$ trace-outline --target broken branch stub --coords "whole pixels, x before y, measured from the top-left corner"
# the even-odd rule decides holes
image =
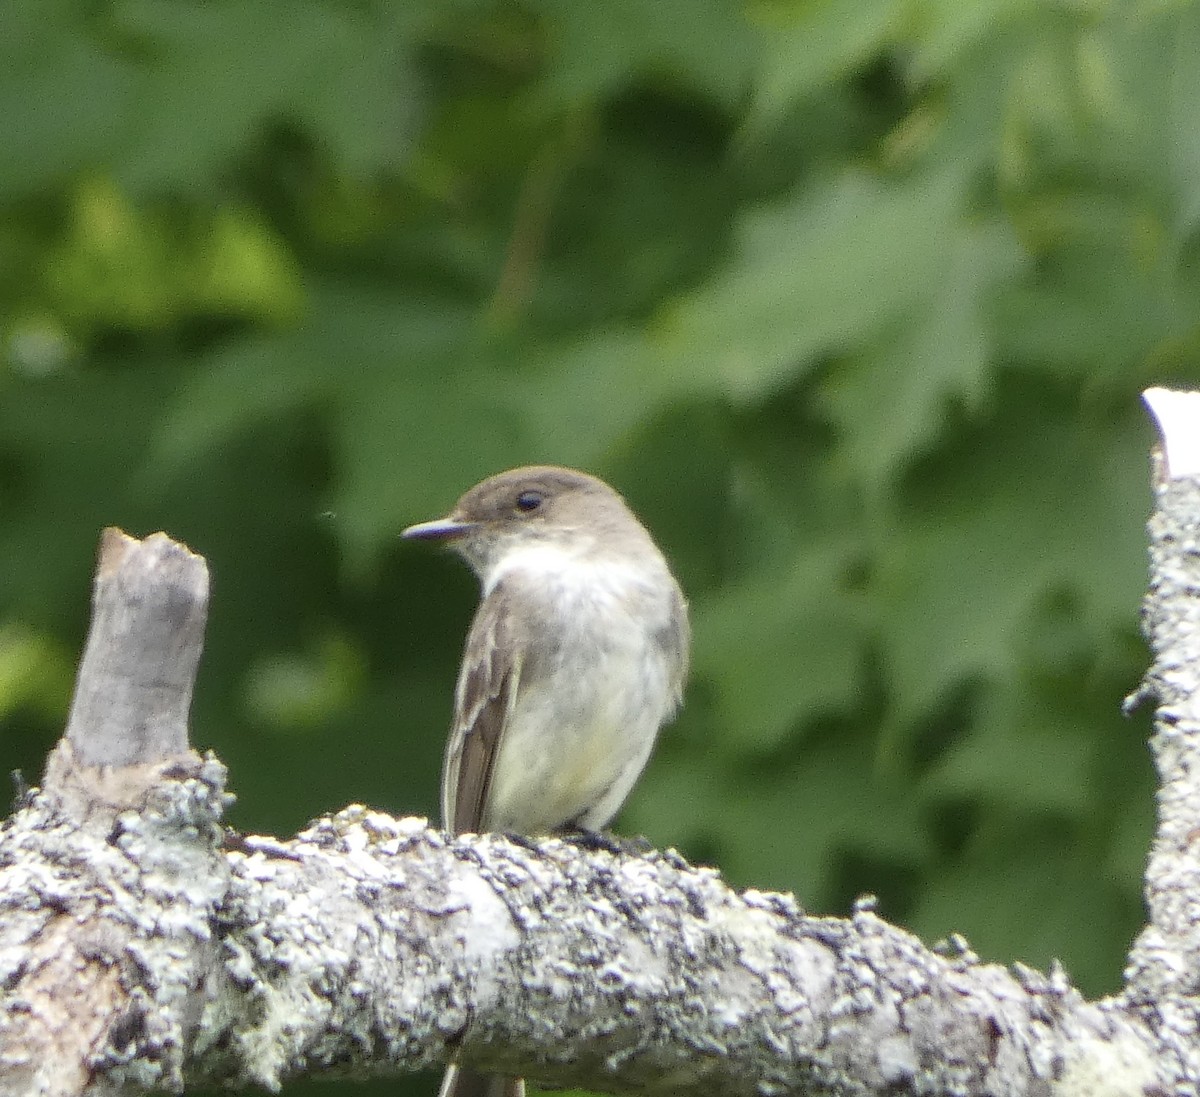
[[[195,767],[200,761],[189,745],[188,718],[194,681],[202,649],[208,598],[208,573],[205,560],[160,531],[140,541],[112,527],[102,533],[94,582],[92,618],[65,734],[49,757],[43,784],[74,802],[82,794],[86,814],[103,805],[118,809],[131,805],[171,766]]]

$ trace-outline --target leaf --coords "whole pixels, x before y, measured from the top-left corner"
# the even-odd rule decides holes
[[[181,384],[154,430],[150,465],[163,478],[171,475],[268,419],[330,395],[334,384],[327,362],[315,349],[312,330],[306,326],[298,331],[246,340],[218,349],[201,359],[199,367]]]
[[[362,9],[314,0],[298,0],[283,7],[271,0],[253,0],[231,5],[182,5],[165,0],[128,0],[118,9],[122,32],[145,40],[150,63],[143,69],[134,133],[118,166],[120,178],[137,188],[206,189],[215,176],[269,123],[283,121],[309,126],[320,143],[348,167],[358,172],[396,166],[412,132],[415,96],[409,80],[403,38],[387,32],[390,26]]]
[[[861,849],[916,867],[929,856],[928,842],[917,805],[903,783],[883,781],[852,762],[862,754],[861,745],[835,743],[810,748],[796,760],[772,766],[771,772],[731,772],[728,766],[717,767],[702,757],[673,758],[653,766],[644,776],[621,820],[626,829],[648,834],[653,840],[688,846],[691,842],[719,853],[723,870],[736,886],[794,890],[804,904],[826,901],[832,882],[831,873],[840,855]]]
[[[672,79],[732,110],[738,104],[748,87],[757,39],[740,6],[721,0],[664,0],[650,5],[636,0],[612,0],[604,4],[579,4],[564,0],[536,0],[533,6],[547,21],[551,50],[551,65],[537,86],[537,97],[542,103],[568,108],[610,95],[638,78],[649,76]]]
[[[1121,887],[1097,873],[1086,852],[1059,824],[1045,820],[1018,826],[1010,819],[985,831],[953,866],[944,867],[922,892],[911,920],[912,929],[928,941],[943,938],[953,932],[963,933],[980,954],[1004,962],[1016,960],[1045,969],[1053,959],[1060,959],[1086,995],[1109,993],[1118,987],[1124,950],[1142,918],[1138,889]]]
[[[1104,748],[1096,725],[1073,715],[1067,706],[1050,706],[1025,683],[1022,689],[1009,678],[984,691],[980,709],[967,733],[957,738],[923,785],[927,795],[976,804],[987,804],[1010,811],[1059,813],[1064,819],[1085,817],[1091,806],[1090,780],[1098,752]]]
[[[90,36],[78,5],[58,0],[5,0],[4,33],[0,38],[0,117],[4,117],[4,154],[0,159],[0,198],[9,201],[28,195],[47,194],[75,172],[107,156],[126,111],[135,108],[136,72],[125,60]]]
[[[977,410],[990,388],[996,353],[992,319],[997,292],[1021,270],[1021,256],[1009,231],[998,223],[986,225],[964,224],[956,233],[922,308],[882,335],[877,345],[831,372],[820,398],[837,428],[839,449],[873,497],[904,472],[911,457],[938,441],[945,427],[948,410],[955,402]]]
[[[85,590],[99,531],[108,524],[137,528],[139,517],[152,502],[129,493],[129,474],[140,467],[148,447],[148,434],[160,411],[166,391],[179,375],[165,362],[158,369],[115,371],[63,371],[49,376],[20,379],[5,385],[0,407],[0,491],[8,502],[0,529],[0,607],[37,629],[62,627],[86,611],[83,603],[66,592]]]
[[[528,369],[513,370],[510,399],[514,410],[519,410],[530,433],[556,461],[567,465],[594,466],[601,464],[608,452],[639,425],[653,418],[659,411],[687,399],[699,388],[694,375],[667,356],[639,329],[614,327],[589,331],[575,341],[530,347]]]
[[[748,124],[757,130],[766,127],[802,99],[865,68],[900,33],[910,6],[907,0],[818,0],[789,7],[786,25],[771,27],[765,36],[766,47]]]
[[[428,360],[429,376],[402,373],[379,365],[360,371],[339,402],[337,441],[345,474],[331,502],[350,572],[359,572],[374,560],[381,547],[409,524],[443,515],[466,488],[496,471],[535,460],[535,454],[505,400],[503,380],[490,370],[463,368],[462,362],[445,357]]]
[[[660,325],[667,352],[739,403],[757,399],[811,369],[819,355],[841,353],[873,341],[885,329],[925,305],[951,242],[960,198],[960,184],[950,176],[922,178],[891,185],[862,175],[848,174],[777,206],[760,210],[742,220],[736,258],[718,274],[665,312]]]
[[[279,733],[310,732],[320,728],[336,713],[347,706],[361,687],[363,677],[362,654],[348,635],[328,633],[314,639],[301,651],[278,651],[261,657],[246,670],[244,687],[247,706],[258,720]]]
[[[1029,9],[1024,0],[924,0],[917,8],[917,45],[913,59],[913,79],[924,81],[944,74],[960,84],[969,73],[962,56],[972,50],[985,49],[994,54],[997,40],[1004,32],[1020,25],[1021,19],[1028,16]]]
[[[97,333],[162,331],[200,320],[288,320],[299,311],[302,297],[291,255],[261,217],[247,209],[229,206],[183,224],[156,205],[138,207],[106,177],[85,178],[72,190],[69,226],[45,259],[40,289],[45,306],[71,323],[81,336],[95,340]]]
[[[1172,179],[1178,190],[1177,219],[1173,227],[1180,238],[1185,238],[1193,232],[1200,219],[1200,70],[1191,62],[1200,48],[1200,10],[1194,4],[1178,7],[1177,16],[1168,26],[1169,46],[1173,59],[1162,66],[1168,86],[1163,98],[1164,120]]]
[[[1165,265],[1143,266],[1130,249],[1103,245],[1065,250],[1055,262],[1016,287],[1001,303],[997,328],[1002,352],[1015,360],[1063,376],[1094,377],[1098,372],[1124,378],[1132,367],[1148,382],[1156,369],[1178,357],[1190,343],[1199,317],[1181,273]],[[1112,209],[1106,219],[1109,232],[1124,220],[1127,238],[1137,231],[1128,221],[1131,211]]]
[[[938,476],[913,479],[908,502],[884,541],[870,603],[877,608],[887,683],[896,704],[892,717],[901,728],[967,681],[995,682],[1015,674],[1021,665],[1026,624],[1046,592],[1065,590],[1078,598],[1081,615],[1096,636],[1133,612],[1140,600],[1144,571],[1139,495],[1145,489],[1139,464],[1140,432],[1119,423],[1090,422],[1051,411],[1052,394],[1029,383],[1003,389],[1005,406],[940,459]]]
[[[846,600],[838,597],[853,550],[852,542],[836,541],[796,554],[786,569],[765,569],[697,599],[694,609],[694,675],[713,691],[717,719],[733,749],[773,750],[802,720],[851,710],[862,688],[863,634]]]
[[[48,718],[59,720],[69,707],[74,669],[70,653],[47,634],[35,631],[12,621],[0,625],[0,719],[8,716],[22,705],[42,709]]]

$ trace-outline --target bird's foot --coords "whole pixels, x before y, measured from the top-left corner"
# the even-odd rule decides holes
[[[646,856],[654,848],[651,842],[643,836],[622,837],[607,831],[596,831],[581,827],[568,827],[561,832],[562,837],[584,850],[606,852],[615,855]]]

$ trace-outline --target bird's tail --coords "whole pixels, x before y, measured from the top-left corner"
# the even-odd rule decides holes
[[[459,1068],[456,1064],[452,1064],[446,1070],[438,1097],[525,1097],[525,1086],[522,1079],[491,1075],[485,1075]]]

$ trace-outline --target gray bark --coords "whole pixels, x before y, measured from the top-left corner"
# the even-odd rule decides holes
[[[92,626],[67,731],[49,761],[42,789],[32,791],[0,832],[0,1096],[178,1092],[195,1082],[254,1082],[272,1089],[306,1071],[393,1073],[443,1062],[453,1052],[479,1068],[618,1093],[751,1095],[757,1093],[1156,1096],[1200,1093],[1200,909],[1200,480],[1162,480],[1151,530],[1153,578],[1144,614],[1155,660],[1146,682],[1161,702],[1153,746],[1162,781],[1159,827],[1147,872],[1148,924],[1131,951],[1123,992],[1110,999],[1087,1003],[1058,969],[1043,973],[982,963],[960,939],[936,951],[877,917],[865,900],[848,919],[808,917],[789,896],[730,890],[713,870],[690,866],[672,853],[589,848],[558,838],[523,844],[495,836],[446,837],[419,819],[396,819],[354,805],[288,840],[230,835],[221,828],[225,771],[187,746],[187,714],[208,596],[205,563],[159,533],[141,543],[109,531],[102,544]]]

